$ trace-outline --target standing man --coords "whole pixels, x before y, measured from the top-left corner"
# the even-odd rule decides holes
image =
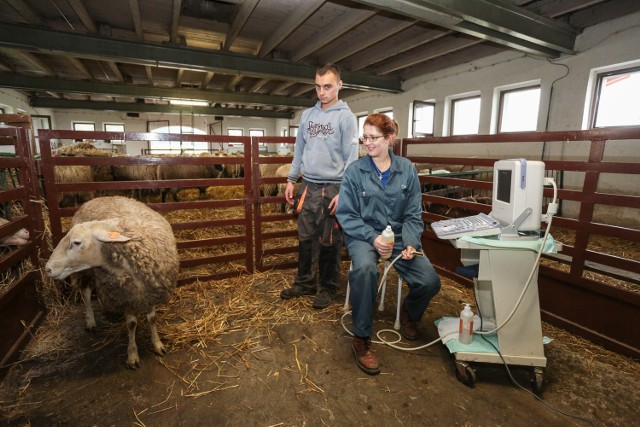
[[[343,239],[341,228],[335,217],[341,180],[348,165],[357,159],[358,141],[357,120],[345,102],[337,98],[342,85],[339,67],[327,63],[316,71],[315,88],[319,100],[315,106],[303,111],[295,144],[294,155],[285,192],[286,202],[294,205],[294,184],[301,173],[303,178],[295,208],[298,213],[298,233],[299,247],[298,270],[292,286],[282,291],[280,295],[283,300],[317,293],[312,306],[318,310],[329,306],[335,297],[339,286],[340,265]]]

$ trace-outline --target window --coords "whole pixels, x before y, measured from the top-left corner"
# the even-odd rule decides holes
[[[208,152],[207,142],[197,142],[185,140],[183,141],[171,141],[149,140],[149,152],[153,154],[186,154],[196,155],[204,152]],[[157,121],[147,121],[147,127],[150,132],[158,133],[181,134],[205,134],[199,129],[181,125],[170,125],[168,120],[159,120]]]
[[[477,134],[479,129],[480,111],[480,106],[481,100],[480,96],[474,96],[470,97],[460,98],[451,101],[450,132],[451,135],[462,135]]]
[[[228,128],[227,133],[230,136],[243,136],[243,129],[236,129]]]
[[[264,137],[265,131],[261,129],[250,129],[249,132],[249,136],[252,137]],[[262,142],[258,143],[258,148],[260,152],[267,152],[268,150],[267,146],[265,142]]]
[[[82,122],[72,122],[72,126],[74,131],[95,131],[95,125],[94,123]],[[84,141],[84,139],[77,139],[74,141],[79,142]]]
[[[500,92],[500,98],[498,120],[498,133],[507,132],[535,131],[537,127],[538,114],[540,99],[540,87],[537,85],[508,90]]]
[[[105,132],[124,132],[125,130],[124,124],[116,123],[105,123],[103,124]],[[125,141],[121,140],[111,140],[112,143],[117,144],[121,144]]]
[[[104,123],[104,130],[107,132],[124,132],[125,130],[124,124],[110,123]]]
[[[299,127],[297,126],[289,126],[289,136],[296,137],[298,132]]]
[[[393,110],[391,109],[387,109],[389,110],[383,110],[377,111],[377,113],[386,115],[390,118],[393,119]]]
[[[0,107],[0,114],[5,114],[5,109],[2,107]]]
[[[72,124],[74,132],[75,131],[95,131],[95,123],[81,122],[73,122]]]
[[[598,74],[595,88],[590,122],[592,128],[616,126],[625,126],[640,125],[640,100],[640,67],[626,69],[607,72]]]
[[[412,133],[413,137],[433,136],[435,109],[435,103],[431,102],[414,101],[413,106],[413,120]]]
[[[361,133],[362,133],[364,128],[364,124],[368,115],[369,114],[361,114],[356,116],[357,120],[357,124],[358,132]]]

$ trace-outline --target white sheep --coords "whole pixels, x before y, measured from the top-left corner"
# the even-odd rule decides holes
[[[280,167],[285,166],[282,164],[263,163],[259,165],[260,178],[279,176],[276,173]],[[278,195],[278,184],[274,183],[269,183],[265,184],[260,184],[260,193],[262,197],[269,197]]]
[[[81,287],[86,310],[85,317],[86,329],[93,329],[96,325],[91,303],[91,287],[95,288],[98,300],[107,311],[124,314],[129,336],[126,367],[133,369],[138,368],[140,363],[135,337],[137,322],[136,314],[145,313],[149,323],[154,351],[160,355],[166,354],[166,350],[157,333],[155,305],[166,302],[175,287],[179,269],[179,262],[175,238],[171,226],[161,215],[142,203],[127,197],[114,196],[96,198],[82,205],[74,215],[70,229],[54,250],[45,267],[45,273],[54,279],[62,280],[71,275],[73,283]]]
[[[23,246],[27,244],[30,236],[29,231],[23,228],[11,235],[4,238],[0,237],[0,247],[9,246]],[[10,220],[0,217],[0,226],[7,224]]]

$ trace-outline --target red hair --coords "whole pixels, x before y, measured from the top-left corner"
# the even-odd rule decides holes
[[[385,137],[391,135],[397,136],[399,131],[398,123],[395,120],[384,114],[371,114],[365,119],[364,125],[369,125],[374,127],[382,133]]]

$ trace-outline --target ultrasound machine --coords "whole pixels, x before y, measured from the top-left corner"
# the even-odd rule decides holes
[[[542,253],[558,252],[560,245],[555,243],[549,233],[552,218],[557,210],[557,188],[552,178],[545,178],[545,164],[540,161],[531,161],[523,159],[496,160],[493,170],[492,210],[488,215],[483,213],[467,217],[443,220],[430,224],[433,230],[439,238],[448,240],[459,250],[463,267],[472,267],[477,314],[472,343],[467,345],[454,340],[447,340],[446,344],[456,361],[456,376],[463,383],[471,387],[475,381],[475,372],[470,362],[514,364],[532,367],[532,386],[535,392],[541,393],[543,369],[546,365],[543,346],[537,281],[539,261]],[[542,214],[543,190],[545,185],[553,185],[554,197],[547,209],[547,214]],[[541,222],[547,222],[546,231],[540,232]],[[491,340],[495,346],[487,345],[486,340]]]

